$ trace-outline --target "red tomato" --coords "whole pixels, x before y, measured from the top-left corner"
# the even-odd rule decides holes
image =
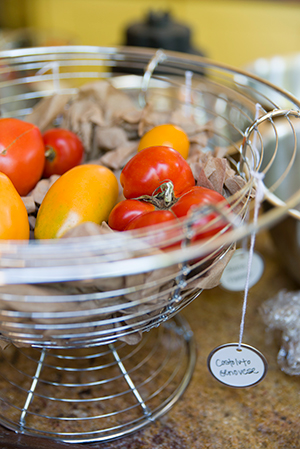
[[[171,208],[172,212],[179,218],[186,216],[193,213],[193,211],[200,207],[218,205],[222,208],[223,207],[229,209],[229,205],[221,194],[213,190],[199,186],[195,186],[183,193],[175,204]],[[217,211],[213,211],[210,213],[201,215],[195,222],[194,226],[203,230],[196,233],[196,236],[191,240],[197,240],[209,238],[216,234],[220,231],[225,228],[228,223],[225,219],[222,219]]]
[[[164,223],[175,220],[177,218],[176,217],[171,211],[167,210],[155,210],[140,215],[136,218],[131,221],[126,227],[125,230],[132,230]]]
[[[142,201],[129,199],[120,202],[114,207],[109,216],[108,225],[113,229],[117,231],[123,231],[130,222],[134,219],[142,214],[147,213],[155,210],[155,206],[150,203]]]
[[[175,196],[177,196],[186,189],[195,185],[194,177],[191,169],[189,165],[181,155],[176,151],[168,147],[162,146],[154,146],[142,150],[129,160],[123,169],[120,176],[120,181],[123,188],[123,193],[126,199],[138,198],[142,195],[152,195],[155,191],[163,182],[170,181],[173,183]]]
[[[54,128],[46,131],[43,135],[43,139],[45,147],[45,157],[46,157],[43,175],[44,178],[48,178],[54,174],[62,175],[63,174],[70,169],[80,164],[82,161],[84,153],[84,148],[82,142],[76,134],[66,129]]]
[[[150,212],[142,214],[136,218],[131,221],[124,230],[127,231],[132,230],[136,230],[153,226],[159,225],[159,232],[155,236],[156,242],[163,250],[167,250],[178,247],[178,242],[177,244],[178,236],[178,230],[174,232],[174,231],[166,226],[167,224],[176,220],[176,216],[169,210],[155,210]],[[177,243],[172,243],[166,244],[167,239],[170,243],[171,238]]]
[[[45,161],[44,150],[44,145],[41,133],[35,125],[15,118],[2,118],[0,121],[0,171],[6,174],[10,179],[18,192],[22,196],[27,195],[35,186],[42,176]]]
[[[229,209],[229,205],[223,196],[217,192],[213,190],[198,186],[193,186],[182,193],[168,209],[160,209],[154,210],[154,205],[143,201],[135,200],[124,200],[116,206],[109,217],[108,224],[114,229],[120,231],[137,229],[157,224],[161,224],[165,222],[186,217],[198,209],[204,206],[220,205],[220,209],[224,207]],[[228,224],[225,218],[221,217],[219,212],[213,210],[207,214],[200,214],[193,223],[193,227],[195,231],[195,235],[191,241],[210,238],[225,228]],[[176,238],[176,231],[174,231],[172,238]],[[170,234],[166,238],[171,238]],[[169,245],[165,247],[170,249]]]
[[[167,146],[172,148],[179,152],[185,159],[187,159],[189,152],[190,143],[187,134],[179,127],[172,124],[163,124],[154,127],[144,134],[139,142],[138,151],[140,151],[145,148],[158,145]]]

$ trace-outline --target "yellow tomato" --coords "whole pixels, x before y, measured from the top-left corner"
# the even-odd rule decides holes
[[[13,240],[29,240],[29,224],[27,210],[18,192],[10,180],[5,174],[0,172],[0,239]]]
[[[91,164],[77,166],[64,173],[51,187],[48,191],[39,209],[37,217],[34,235],[36,239],[44,239],[59,238],[75,226],[84,222],[91,221],[100,224],[108,219],[109,213],[116,203],[118,198],[118,190],[119,190],[117,178],[111,170],[103,166]]]
[[[171,124],[163,124],[154,127],[144,134],[139,142],[138,151],[153,146],[167,146],[172,148],[177,151],[186,159],[188,158],[190,144],[189,139],[186,133],[181,128]]]

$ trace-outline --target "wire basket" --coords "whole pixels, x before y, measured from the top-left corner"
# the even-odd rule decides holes
[[[16,379],[2,373],[1,422],[8,427],[23,433],[40,435],[66,441],[102,441],[122,436],[144,426],[169,409],[185,388],[191,376],[195,355],[191,331],[177,314],[200,294],[213,270],[218,277],[232,254],[235,242],[251,233],[276,222],[292,207],[299,202],[299,191],[262,215],[256,223],[249,219],[256,187],[256,173],[267,172],[279,148],[274,148],[272,156],[264,157],[264,126],[270,126],[276,135],[276,119],[298,118],[298,102],[290,95],[255,77],[255,90],[244,81],[253,78],[244,72],[194,56],[176,53],[134,48],[64,47],[49,47],[0,52],[0,104],[2,116],[27,119],[41,99],[53,96],[75,95],[86,82],[106,80],[119,91],[125,93],[139,111],[150,105],[153,112],[168,118],[179,111],[185,122],[210,131],[203,150],[208,154],[221,149],[225,153],[229,167],[244,181],[239,190],[226,198],[230,207],[210,207],[197,210],[190,216],[169,227],[167,233],[154,227],[151,233],[128,232],[50,241],[31,241],[27,243],[0,242],[0,267],[1,335],[4,342],[13,343],[19,356],[9,357],[3,356],[11,370],[16,367]],[[191,244],[193,237],[199,230],[200,218],[212,214],[212,209],[227,226],[212,238]],[[157,338],[165,342],[166,349],[155,368],[149,367],[156,357],[153,341],[143,357],[139,351],[146,341]],[[277,94],[291,108],[283,110],[265,95],[266,87]],[[59,402],[60,408],[50,407],[49,414],[42,414],[38,405],[41,401],[45,404]],[[25,356],[27,369],[19,369],[14,360]],[[101,376],[97,378],[81,375],[91,371],[91,365]],[[178,244],[173,251],[161,251],[162,246]],[[17,397],[10,392],[18,385],[23,393]],[[59,374],[82,373],[74,380]],[[143,365],[145,361],[146,370],[135,378],[136,370]],[[89,393],[78,393],[79,382]],[[107,391],[98,388],[104,383],[110,387]],[[172,354],[180,348],[178,359]],[[104,400],[108,411],[103,411]],[[90,424],[85,431],[85,422]],[[86,406],[78,409],[78,404]]]

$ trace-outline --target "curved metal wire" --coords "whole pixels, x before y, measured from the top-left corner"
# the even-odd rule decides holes
[[[270,157],[265,155],[265,124],[269,123],[276,135],[278,118],[298,117],[298,109],[266,111],[266,105],[257,104],[258,86],[267,87],[295,107],[299,106],[295,99],[279,89],[254,77],[255,89],[250,86],[252,77],[244,72],[200,58],[162,51],[89,47],[42,48],[1,52],[0,86],[2,111],[9,116],[30,111],[38,99],[55,94],[73,94],[79,81],[109,79],[138,103],[142,95],[146,103],[154,103],[159,111],[176,107],[185,108],[200,125],[212,123],[211,134],[206,151],[212,151],[220,146],[230,149],[228,158],[233,169],[244,178],[245,184],[237,193],[228,199],[232,211],[239,207],[238,215],[218,209],[219,216],[229,221],[227,230],[208,240],[190,245],[191,232],[197,232],[197,221],[212,210],[199,210],[190,218],[169,227],[168,239],[157,229],[138,237],[133,233],[121,233],[97,237],[40,242],[33,241],[19,245],[12,242],[0,242],[0,285],[25,285],[21,294],[12,289],[0,289],[2,336],[19,344],[36,345],[93,345],[112,342],[156,326],[197,294],[197,279],[205,278],[211,269],[225,256],[233,242],[278,220],[298,202],[297,192],[291,198],[292,203],[279,201],[281,207],[262,215],[257,224],[243,222],[251,203],[255,186],[252,173],[258,170],[269,172],[279,151],[277,137]],[[290,121],[294,144],[294,151],[289,164],[268,191],[269,198],[278,184],[287,177],[296,155],[297,136]],[[180,249],[161,253],[160,246],[181,241]],[[143,69],[140,75],[128,75],[128,70]],[[14,74],[13,79],[6,80],[7,73]],[[191,266],[187,260],[199,261]],[[35,291],[26,288],[34,284]],[[186,72],[190,75],[186,86]],[[43,291],[45,282],[49,290]],[[190,95],[184,95],[187,88]]]
[[[177,317],[175,321],[169,321],[154,331],[146,335],[144,340],[133,350],[127,345],[110,345],[100,352],[86,349],[74,352],[66,349],[60,351],[25,349],[2,355],[0,379],[1,390],[0,411],[0,421],[7,427],[22,433],[70,442],[82,442],[105,441],[124,436],[148,425],[168,411],[179,398],[189,383],[195,365],[195,347],[190,328],[182,318]]]
[[[217,270],[230,258],[236,241],[275,223],[290,213],[297,217],[300,212],[294,209],[300,201],[300,186],[296,185],[286,198],[279,189],[293,173],[299,145],[298,129],[299,101],[279,88],[243,71],[196,56],[137,48],[110,48],[78,46],[25,49],[0,52],[0,107],[2,117],[26,118],[41,99],[55,95],[75,95],[82,84],[92,81],[107,80],[117,89],[127,94],[140,111],[146,104],[165,117],[179,109],[185,118],[210,131],[203,151],[208,154],[223,150],[233,171],[245,181],[238,191],[227,198],[226,207],[210,207],[197,210],[189,217],[164,230],[153,228],[152,233],[130,232],[65,240],[24,243],[0,241],[0,326],[2,338],[21,347],[13,357],[3,355],[3,367],[0,371],[0,421],[6,426],[17,431],[70,442],[105,441],[125,435],[143,427],[167,411],[182,393],[190,379],[195,361],[194,345],[191,331],[177,314],[200,294],[213,270]],[[265,174],[266,199],[275,207],[262,212],[256,224],[247,218],[255,192],[255,175],[258,171]],[[205,228],[200,219],[213,212],[227,222],[227,227],[212,238],[192,244],[193,235]],[[273,169],[277,160],[285,151],[281,144],[281,133],[287,133],[291,139],[289,159],[274,176]],[[179,246],[171,251],[161,251],[161,247],[175,243]]]

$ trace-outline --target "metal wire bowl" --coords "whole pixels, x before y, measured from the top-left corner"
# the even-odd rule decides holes
[[[256,78],[255,91],[244,80],[252,77],[243,72],[190,55],[134,48],[59,47],[16,50],[0,52],[0,104],[2,116],[16,117],[25,119],[39,100],[53,94],[75,94],[80,86],[90,80],[109,79],[115,87],[127,93],[140,108],[150,103],[159,111],[172,111],[177,108],[185,110],[200,125],[213,124],[206,152],[225,147],[230,165],[244,180],[244,184],[237,194],[227,198],[231,210],[218,208],[220,218],[229,222],[226,229],[210,239],[191,245],[191,239],[197,231],[199,217],[211,213],[211,208],[198,210],[190,217],[169,228],[167,235],[154,227],[152,234],[120,233],[111,235],[21,244],[1,241],[0,277],[1,325],[2,339],[24,349],[16,349],[19,357],[26,357],[29,370],[17,367],[16,356],[8,358],[9,370],[17,369],[16,379],[2,371],[1,390],[1,422],[12,430],[71,442],[100,441],[116,438],[141,428],[169,409],[182,393],[192,374],[195,352],[190,329],[176,314],[201,294],[201,281],[228,256],[235,241],[277,221],[300,200],[299,192],[270,211],[263,213],[257,223],[247,218],[256,185],[256,173],[267,171],[272,162],[264,163],[263,128],[268,123],[276,133],[276,117],[298,116],[298,102],[292,96]],[[79,379],[69,381],[57,374],[90,371],[87,364],[93,359],[101,378],[80,380],[89,392],[78,394]],[[154,351],[156,338],[164,342],[166,348],[154,369],[146,364],[146,372],[134,379],[135,370],[144,364],[142,360],[152,363],[158,358]],[[283,111],[264,95],[266,87],[277,92],[291,107]],[[60,403],[60,408],[52,408],[46,416],[38,409],[39,400],[46,404]],[[161,246],[175,242],[180,243],[180,249],[162,253]],[[112,388],[107,392],[99,393],[99,386],[104,383]],[[18,384],[23,394],[17,397],[11,393]],[[138,350],[151,342],[143,357]],[[89,406],[72,414],[83,403]],[[101,407],[104,401],[108,404],[106,414]],[[124,342],[138,345],[131,350]],[[79,394],[87,394],[87,400],[80,400]],[[122,403],[129,391],[131,399]],[[84,430],[85,421],[89,423],[89,431]],[[41,295],[40,286],[49,290]],[[144,391],[144,386],[151,384],[151,390]],[[102,412],[92,409],[98,404]],[[66,293],[65,287],[71,288],[72,293]]]

